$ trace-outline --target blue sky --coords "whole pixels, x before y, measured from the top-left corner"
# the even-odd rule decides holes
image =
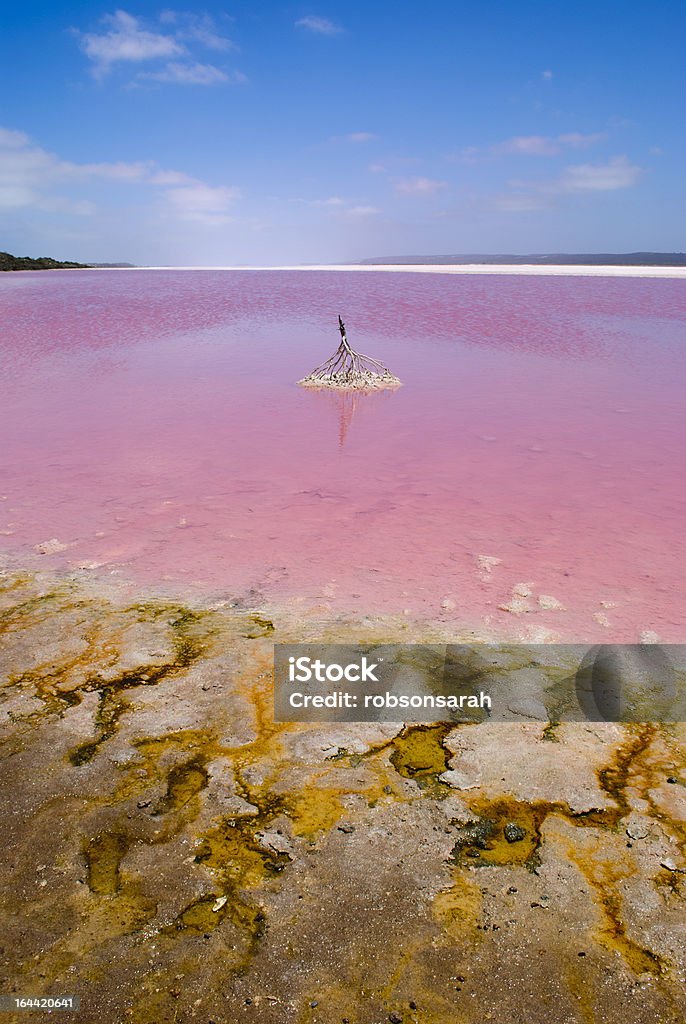
[[[193,265],[339,262],[374,255],[450,253],[682,250],[686,248],[683,46],[686,10],[682,2],[459,2],[237,3],[172,6],[146,2],[116,4],[29,2],[4,7],[0,24],[0,60],[6,85],[0,113],[0,250],[83,260]]]

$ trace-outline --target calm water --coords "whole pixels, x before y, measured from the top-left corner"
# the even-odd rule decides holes
[[[228,597],[255,593],[365,613],[396,612],[475,623],[522,634],[543,627],[577,639],[634,639],[651,628],[665,639],[683,641],[686,571],[683,536],[685,502],[684,387],[686,380],[686,282],[669,280],[260,271],[72,272],[1,275],[0,547],[24,561],[195,589]],[[339,310],[355,347],[385,361],[406,384],[398,392],[352,397],[299,390],[293,383],[336,348]],[[55,538],[66,548],[40,556],[34,547]],[[518,585],[522,615],[502,610]]]

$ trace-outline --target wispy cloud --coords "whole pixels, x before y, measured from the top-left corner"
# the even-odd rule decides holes
[[[541,72],[541,78],[545,81],[551,81],[554,76],[553,71],[549,69],[546,69]]]
[[[311,15],[300,18],[296,21],[295,26],[315,34],[321,35],[332,36],[337,35],[343,32],[343,28],[327,18]]]
[[[460,162],[474,163],[482,159],[510,155],[533,156],[545,157],[558,155],[569,149],[581,149],[588,148],[603,140],[606,136],[603,132],[591,133],[570,132],[554,136],[533,135],[515,136],[484,147],[470,146],[462,148],[457,158]]]
[[[230,82],[234,84],[241,84],[247,81],[246,76],[237,71],[228,73],[212,65],[196,63],[169,62],[161,71],[141,73],[137,78],[144,80],[172,83],[184,85],[211,85],[224,82]]]
[[[182,220],[190,221],[213,227],[228,223],[230,219],[230,211],[236,200],[240,198],[240,190],[232,187],[214,187],[201,182],[189,184],[167,190],[164,198],[171,211]]]
[[[492,208],[508,212],[529,212],[549,208],[552,204],[550,198],[542,195],[523,192],[514,192],[512,193],[499,195],[492,197],[488,205]]]
[[[213,18],[182,12],[165,11],[160,17],[159,23],[146,23],[141,19],[121,9],[102,18],[103,31],[97,32],[76,32],[80,47],[90,61],[93,75],[101,81],[117,66],[133,66],[166,62],[160,69],[136,73],[134,80],[149,80],[188,85],[209,85],[246,80],[239,72],[229,73],[225,70],[197,60],[192,49],[203,48],[218,51],[233,49],[234,45],[230,39],[219,32]]]
[[[377,215],[381,212],[379,208],[371,205],[355,205],[346,210],[346,216],[352,218],[363,218]]]
[[[340,207],[345,204],[345,200],[338,196],[334,196],[324,199],[302,200],[312,206],[336,207]]]
[[[556,178],[534,181],[510,181],[511,192],[493,197],[488,205],[494,208],[506,211],[526,211],[543,209],[553,206],[558,197],[577,195],[589,195],[620,190],[632,187],[639,181],[643,173],[643,168],[630,162],[626,156],[618,156],[604,163],[572,165],[565,167]]]
[[[374,133],[366,131],[358,131],[339,135],[333,135],[328,138],[328,142],[333,143],[343,143],[357,145],[376,140],[379,137]]]
[[[560,193],[585,193],[611,191],[627,188],[636,184],[642,175],[642,168],[631,163],[626,156],[618,156],[603,164],[586,164],[566,167],[560,176],[547,186],[547,190]]]
[[[333,196],[325,198],[316,198],[312,199],[298,198],[291,200],[291,202],[300,203],[309,206],[327,209],[338,217],[353,218],[360,218],[372,216],[381,212],[377,207],[349,199],[345,199],[339,196]]]
[[[236,49],[234,42],[228,37],[222,34],[214,18],[207,14],[198,15],[190,12],[178,12],[169,10],[162,12],[159,19],[161,23],[173,25],[178,38],[197,42],[205,48],[218,51],[226,51]],[[231,20],[225,16],[223,20]]]
[[[86,33],[79,36],[82,50],[93,63],[95,73],[100,76],[106,74],[115,63],[122,62],[137,63],[155,59],[172,57],[180,55],[184,52],[183,46],[171,35],[149,31],[143,28],[139,19],[119,9],[113,14],[105,15],[102,20],[107,29],[104,33]]]
[[[425,177],[413,177],[415,178],[402,179],[395,184],[395,190],[401,194],[426,196],[434,194],[447,187],[447,183]]]
[[[542,136],[518,136],[506,140],[489,148],[489,152],[496,155],[505,154],[517,154],[543,156],[554,155],[560,151],[559,145],[554,141]]]
[[[230,208],[240,197],[240,191],[234,186],[214,186],[177,170],[160,168],[154,161],[77,163],[63,159],[37,145],[24,133],[0,128],[0,209],[11,210],[31,208],[52,212],[67,212],[85,216],[95,214],[97,205],[81,193],[90,185],[95,186],[104,182],[125,187],[139,186],[149,190],[148,197],[161,213],[178,219],[195,221],[207,225],[220,225],[227,222]]]

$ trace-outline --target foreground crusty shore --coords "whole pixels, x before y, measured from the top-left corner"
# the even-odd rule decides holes
[[[169,266],[118,268],[88,268],[94,270],[115,269],[119,272],[146,270],[234,270],[323,271],[406,272],[456,274],[499,274],[533,276],[591,276],[669,278],[686,279],[686,267],[640,266],[554,265],[504,265],[482,264],[451,265],[423,264],[393,265],[342,264],[335,265],[253,266]]]
[[[80,995],[79,1022],[325,1024],[525,1022],[529,1024],[676,1024],[686,1017],[685,972],[686,727],[594,724],[312,726],[274,724],[272,712],[272,645],[276,640],[408,640],[406,622],[330,620],[228,598],[203,606],[78,579],[7,571],[0,575],[0,664],[2,739],[2,993]],[[435,629],[412,639],[442,639]]]

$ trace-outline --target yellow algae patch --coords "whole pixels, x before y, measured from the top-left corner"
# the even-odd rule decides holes
[[[128,848],[129,842],[126,836],[119,832],[101,832],[91,840],[84,851],[88,870],[88,885],[92,892],[98,895],[113,895],[120,889],[120,863]]]
[[[622,915],[622,902],[619,890],[620,882],[636,873],[636,867],[625,850],[612,850],[607,843],[607,837],[601,834],[587,834],[581,847],[569,844],[566,853],[584,876],[594,891],[595,897],[594,903],[602,914],[603,922],[597,932],[597,938],[606,949],[619,953],[623,959],[636,975],[647,974],[657,975],[665,973],[666,965],[661,957],[628,937]]]
[[[439,781],[439,775],[447,770],[449,754],[443,746],[445,738],[454,726],[448,722],[435,725],[407,727],[400,735],[395,737],[391,744],[393,751],[390,757],[391,762],[398,773],[404,777],[414,781],[430,795],[435,797],[446,796],[450,791],[449,787]]]
[[[159,813],[178,810],[186,805],[190,800],[201,792],[207,784],[208,776],[204,765],[199,758],[176,766],[169,772],[167,787],[167,793],[159,809]]]
[[[481,916],[483,899],[481,889],[471,879],[460,873],[451,887],[438,892],[432,902],[432,914],[434,919],[452,939],[463,938],[475,929]]]
[[[292,822],[292,834],[312,840],[316,835],[331,830],[342,817],[344,808],[340,797],[349,791],[345,789],[327,788],[314,785],[305,788],[301,791],[284,799],[285,810]]]
[[[537,853],[541,840],[540,828],[543,822],[550,813],[569,811],[562,806],[545,802],[526,802],[507,797],[492,799],[478,797],[469,800],[469,808],[479,820],[460,829],[453,855],[457,864],[512,866],[517,864],[533,868],[537,862]]]

